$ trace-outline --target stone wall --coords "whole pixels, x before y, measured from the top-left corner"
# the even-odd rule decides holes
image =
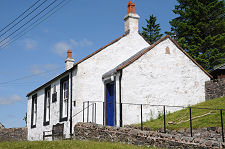
[[[208,81],[205,83],[205,90],[206,96],[206,100],[209,100],[214,98],[218,98],[224,96],[225,96],[225,78],[221,79]]]
[[[225,143],[222,143],[222,139],[216,139],[215,135],[219,135],[218,129],[210,129],[202,130],[203,134],[195,132],[194,137],[186,136],[181,133],[183,132],[177,132],[173,131],[169,133],[162,133],[154,131],[146,131],[148,130],[142,131],[138,129],[137,129],[125,127],[116,127],[104,126],[96,124],[90,123],[78,123],[75,125],[74,132],[74,139],[85,140],[92,140],[112,142],[124,142],[130,144],[150,146],[160,147],[167,148],[177,148],[182,149],[186,148],[193,149],[200,148],[204,149],[215,148],[225,148]],[[203,132],[208,132],[206,133]]]
[[[0,129],[0,142],[7,141],[26,141],[27,139],[27,128],[25,127],[23,128],[8,128]]]

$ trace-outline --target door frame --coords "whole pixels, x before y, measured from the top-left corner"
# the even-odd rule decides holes
[[[118,125],[117,124],[116,121],[117,123],[116,118],[117,114],[116,109],[116,78],[114,75],[114,81],[111,81],[111,79],[107,80],[104,81],[104,98],[105,108],[103,108],[103,123],[105,126],[108,125],[108,93],[107,84],[112,83],[114,84],[114,126]]]

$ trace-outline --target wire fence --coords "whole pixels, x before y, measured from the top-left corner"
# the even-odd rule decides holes
[[[102,119],[102,123],[103,125],[107,125],[107,107],[111,104],[118,108],[119,113],[117,112],[120,118],[118,126],[122,127],[124,122],[125,124],[128,116],[131,121],[134,120],[139,124],[141,130],[145,129],[144,128],[144,123],[146,123],[146,121],[161,119],[161,121],[159,121],[159,125],[163,127],[163,133],[167,133],[168,128],[167,119],[171,116],[171,112],[174,112],[183,109],[183,113],[180,113],[183,115],[178,115],[178,116],[174,122],[169,122],[173,124],[170,125],[178,125],[182,123],[188,123],[190,131],[190,136],[193,137],[193,120],[195,120],[199,118],[201,118],[203,122],[211,120],[210,124],[212,125],[216,123],[220,123],[221,131],[221,136],[223,143],[224,141],[224,131],[223,112],[225,112],[225,109],[218,109],[201,107],[181,106],[159,105],[144,104],[128,103],[113,103],[98,101],[87,101],[83,102],[83,110],[81,110],[83,113],[83,122],[90,122],[97,123],[97,115],[99,119]],[[210,116],[213,114],[217,114],[216,118],[216,122],[212,121]],[[150,109],[153,109],[153,111],[158,111],[152,114],[151,115]],[[197,116],[195,112],[198,112],[202,114]],[[128,110],[131,114],[130,115],[126,115]],[[202,119],[207,117],[208,115],[208,119]],[[209,111],[208,114],[204,112]],[[101,113],[100,115],[97,114]],[[198,125],[197,123],[195,126]]]

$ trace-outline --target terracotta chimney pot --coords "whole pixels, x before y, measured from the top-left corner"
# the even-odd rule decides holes
[[[72,50],[68,49],[67,54],[67,58],[72,58]]]
[[[131,13],[135,13],[135,3],[133,2],[132,4],[131,0],[128,4],[128,14]]]

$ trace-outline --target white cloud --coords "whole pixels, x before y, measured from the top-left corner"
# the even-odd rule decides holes
[[[54,64],[43,64],[41,65],[32,65],[30,69],[31,73],[35,75],[38,74],[46,72],[50,70],[54,70],[54,69],[58,68],[58,66]]]
[[[65,42],[59,42],[54,45],[54,50],[53,51],[57,54],[61,56],[64,56],[67,50],[73,46],[71,46],[67,43]]]
[[[54,52],[60,56],[65,57],[66,55],[67,50],[70,49],[74,50],[75,49],[81,47],[89,46],[93,45],[93,42],[86,39],[85,39],[78,41],[77,41],[73,39],[69,39],[68,41],[61,41],[55,44],[53,48],[53,52]]]
[[[9,97],[0,97],[0,105],[5,105],[12,104],[16,102],[22,101],[24,99],[17,95],[13,95]]]
[[[38,44],[37,45],[37,41],[31,39],[28,39],[24,40],[24,46],[26,50],[31,50],[36,48]]]

